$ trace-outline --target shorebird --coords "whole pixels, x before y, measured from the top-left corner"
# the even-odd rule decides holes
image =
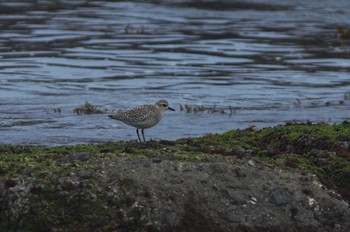
[[[143,137],[143,141],[145,142],[144,129],[152,127],[159,123],[162,117],[164,112],[168,110],[175,111],[173,108],[171,108],[166,100],[159,100],[153,105],[144,105],[138,106],[134,108],[124,112],[120,110],[114,115],[109,115],[110,118],[118,120],[128,125],[135,127],[139,142],[141,142],[139,132],[140,128]]]

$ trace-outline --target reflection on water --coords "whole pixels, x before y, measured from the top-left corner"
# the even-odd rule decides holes
[[[225,1],[165,0],[146,3],[142,1],[125,2],[103,1],[33,1],[0,1],[0,143],[41,144],[50,145],[136,139],[134,129],[107,118],[107,114],[118,108],[124,109],[146,103],[153,103],[160,99],[167,99],[177,111],[167,113],[161,123],[147,132],[148,137],[156,139],[174,139],[186,136],[196,136],[255,125],[261,127],[279,124],[289,121],[319,121],[338,122],[349,118],[350,100],[346,98],[350,90],[350,52],[349,43],[338,40],[337,26],[349,26],[350,2],[346,0],[332,1],[323,0],[310,2],[298,0],[276,1]],[[180,111],[179,104],[192,104],[224,107],[233,106],[238,110],[233,114],[184,113]],[[108,110],[106,114],[78,116],[73,113],[74,108],[87,102]]]

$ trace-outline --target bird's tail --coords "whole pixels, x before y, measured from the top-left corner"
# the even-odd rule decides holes
[[[120,110],[118,110],[117,114],[112,115],[108,115],[108,117],[114,119],[119,120],[120,119],[120,115],[119,114],[123,112]]]

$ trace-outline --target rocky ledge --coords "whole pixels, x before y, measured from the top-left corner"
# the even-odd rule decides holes
[[[317,124],[294,124],[256,130],[252,128],[231,131],[218,135],[208,135],[201,138],[188,138],[172,141],[149,142],[145,144],[134,142],[112,142],[94,145],[89,144],[64,147],[33,147],[0,145],[0,172],[1,176],[0,193],[0,231],[180,231],[350,231],[349,187],[350,159],[350,124],[346,122],[339,125]]]

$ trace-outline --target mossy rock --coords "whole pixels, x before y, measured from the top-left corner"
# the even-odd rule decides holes
[[[249,230],[247,231],[278,230],[294,231],[301,230],[347,231],[350,227],[346,220],[349,216],[349,210],[344,200],[350,201],[350,122],[344,122],[338,125],[320,124],[290,124],[257,130],[253,127],[242,130],[234,130],[221,134],[211,134],[198,138],[186,138],[175,141],[152,141],[142,144],[134,141],[54,147],[0,145],[0,201],[1,205],[0,218],[0,231],[171,231],[202,230],[204,225],[211,231]],[[244,212],[252,217],[258,212],[256,219],[246,222],[237,214],[234,218],[229,212]],[[259,212],[269,215],[275,215],[276,220],[267,218]],[[278,202],[283,202],[287,207],[280,207]]]

